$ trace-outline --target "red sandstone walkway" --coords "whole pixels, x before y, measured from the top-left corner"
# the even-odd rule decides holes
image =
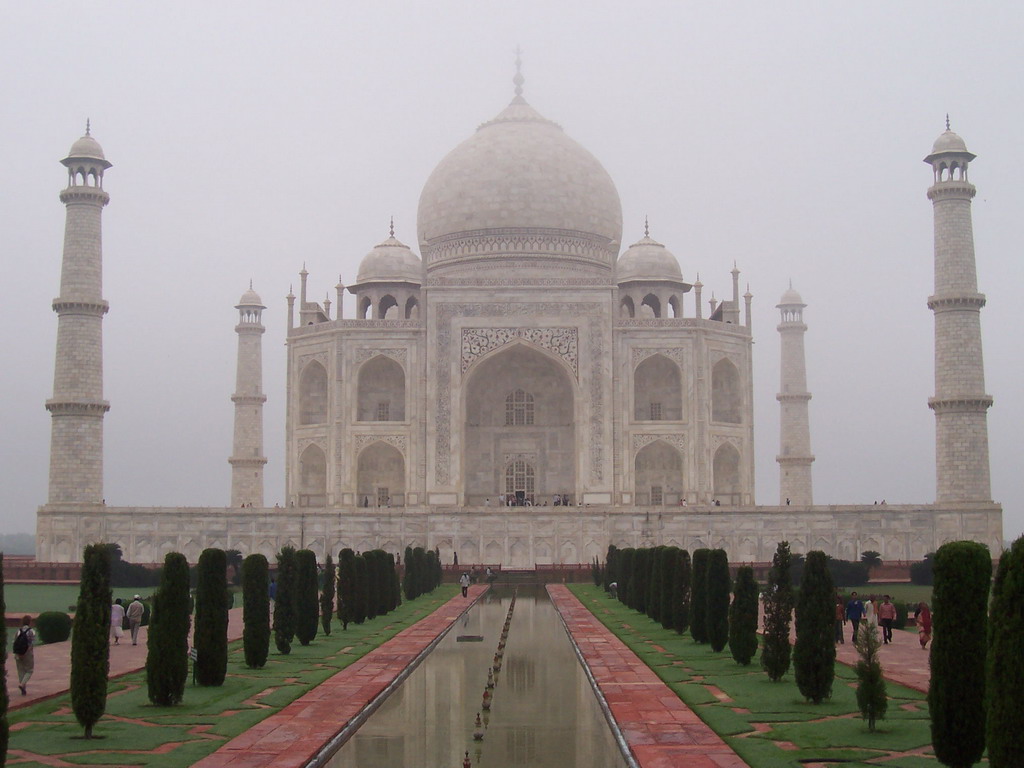
[[[201,768],[246,768],[303,766],[331,739],[337,734],[412,662],[419,653],[452,624],[487,590],[487,586],[471,586],[469,600],[457,595],[428,616],[405,630],[279,711],[238,736],[195,765]]]
[[[547,585],[547,592],[580,650],[635,758],[642,768],[671,768],[684,765],[688,768],[746,768],[747,764],[661,681],[654,672],[608,629],[563,585]]]
[[[15,709],[67,692],[70,684],[70,641],[34,647],[34,673],[28,685],[28,695],[22,696],[17,689],[13,659],[9,657],[8,664],[10,708]],[[109,677],[113,678],[145,668],[148,632],[147,627],[141,627],[137,646],[133,646],[127,631],[118,646],[111,643]],[[238,607],[229,611],[228,641],[241,638],[243,629],[242,608]]]

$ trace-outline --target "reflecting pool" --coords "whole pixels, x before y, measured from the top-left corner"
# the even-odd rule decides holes
[[[325,765],[336,768],[460,768],[467,750],[474,768],[529,766],[537,768],[625,768],[626,764],[565,630],[543,587],[520,587],[512,612],[500,669],[494,677],[489,714],[481,705],[513,596],[511,589],[492,588],[453,628],[429,655]],[[483,740],[474,740],[476,714],[481,713]]]

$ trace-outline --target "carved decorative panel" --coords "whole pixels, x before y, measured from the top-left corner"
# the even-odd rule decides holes
[[[405,435],[371,435],[361,434],[355,436],[355,453],[358,454],[362,449],[371,444],[377,442],[384,442],[397,448],[404,456],[407,448],[407,439]]]
[[[684,348],[676,347],[678,348],[632,348],[632,367],[635,369],[640,362],[652,356],[660,354],[676,362],[682,369],[685,365]]]
[[[573,327],[539,328],[466,328],[462,329],[461,352],[461,369],[464,374],[475,360],[492,351],[518,339],[522,339],[554,353],[563,359],[569,366],[578,381],[578,329]]]
[[[383,355],[393,359],[400,363],[404,367],[406,367],[407,352],[407,348],[383,348],[373,347],[371,348],[360,348],[355,351],[355,356],[354,361],[356,366],[378,355]]]
[[[686,435],[680,434],[634,433],[632,436],[632,444],[634,456],[640,450],[646,446],[656,441],[661,440],[675,447],[681,452],[685,452],[686,442]]]

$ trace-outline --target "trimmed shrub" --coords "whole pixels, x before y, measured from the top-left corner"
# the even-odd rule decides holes
[[[638,548],[634,557],[634,577],[631,582],[631,593],[633,600],[633,609],[646,614],[650,583],[650,578],[652,567],[652,557],[653,553],[650,548]]]
[[[246,666],[253,669],[262,668],[266,663],[269,653],[270,633],[269,578],[269,563],[263,554],[251,554],[242,562],[243,602],[243,647]]]
[[[727,552],[723,549],[713,549],[709,556],[707,575],[707,632],[708,640],[714,652],[721,652],[729,642],[729,604],[731,581]]]
[[[417,597],[430,591],[427,554],[423,547],[414,547],[412,561],[413,565],[413,574],[415,581],[415,591]]]
[[[629,598],[633,576],[633,571],[635,555],[635,548],[624,548],[617,553],[617,566],[619,581],[618,592],[618,599],[626,606],[630,605]]]
[[[353,600],[353,621],[357,624],[363,624],[367,617],[368,576],[365,555],[356,555],[354,559]]]
[[[198,579],[196,595],[196,615],[194,637],[194,645],[197,656],[195,663],[195,679],[200,686],[221,686],[226,676],[227,659],[228,595],[226,577],[227,561],[225,551],[210,547],[201,553],[198,563]]]
[[[281,549],[277,556],[277,589],[272,623],[275,645],[280,654],[290,654],[292,640],[295,635],[295,601],[297,585],[297,561],[296,552],[293,547],[287,546]]]
[[[416,585],[415,572],[413,558],[413,550],[411,546],[406,546],[404,554],[404,566],[403,589],[406,600],[414,600],[419,594],[416,590]]]
[[[661,545],[650,550],[651,568],[647,600],[647,615],[654,621],[662,623],[663,593],[664,584],[663,582],[665,562],[665,546]]]
[[[769,577],[765,599],[764,642],[761,657],[762,668],[773,682],[781,679],[789,669],[791,661],[790,626],[793,608],[793,598],[792,579],[790,571],[791,557],[788,540],[778,543]]]
[[[331,635],[331,624],[334,611],[334,604],[336,577],[335,567],[331,555],[327,553],[325,562],[323,584],[320,596],[320,614],[321,626],[325,635]]]
[[[676,587],[677,595],[674,622],[673,627],[677,633],[682,634],[689,628],[691,617],[691,607],[692,603],[691,596],[692,569],[689,551],[680,548],[678,555]]]
[[[389,563],[389,570],[391,578],[391,596],[390,609],[393,610],[401,605],[401,582],[398,568],[396,564],[395,556],[389,553],[388,555]]]
[[[166,555],[161,574],[161,585],[152,598],[153,610],[148,634],[146,668],[147,691],[150,702],[158,706],[171,706],[181,702],[188,677],[188,665],[189,633],[191,626],[191,616],[188,563],[183,554],[171,552]]]
[[[316,558],[315,554],[309,549],[301,549],[296,554],[297,573],[296,578],[295,609],[295,635],[302,646],[308,646],[316,636],[319,622],[318,585],[318,578]]]
[[[347,630],[348,624],[354,621],[355,573],[355,555],[353,550],[348,547],[339,551],[338,584],[337,594],[338,598],[338,617],[343,626],[343,630]]]
[[[614,582],[621,587],[617,564],[617,559],[618,549],[613,545],[609,545],[607,551],[605,563],[603,586],[606,592],[610,590],[610,584]]]
[[[84,548],[79,595],[73,626],[71,649],[70,691],[72,707],[77,720],[84,729],[84,739],[93,738],[93,727],[105,711],[109,665],[109,630],[112,596],[110,584],[110,554],[103,544],[93,544]]]
[[[932,670],[928,696],[933,746],[937,760],[953,768],[967,768],[981,759],[985,745],[985,692],[987,625],[987,610],[992,570],[991,557],[985,545],[968,541],[956,541],[941,545],[934,558],[933,619],[933,637],[930,662]]]
[[[35,622],[35,630],[40,643],[46,644],[67,641],[71,634],[72,618],[66,613],[58,611],[48,611],[39,614]]]
[[[661,598],[660,621],[664,629],[672,629],[675,625],[678,600],[677,586],[678,578],[677,572],[679,565],[679,549],[674,546],[665,546],[662,555],[662,563],[660,571],[661,586],[660,591]]]
[[[802,583],[796,608],[796,641],[793,653],[793,662],[797,685],[804,698],[816,704],[830,697],[834,678],[835,649],[834,638],[835,604],[835,590],[827,565],[827,557],[822,551],[813,551],[807,554],[804,566]]]
[[[8,716],[9,700],[6,683],[0,686],[0,766],[6,762],[9,740],[9,723]],[[8,654],[6,642],[7,632],[5,623],[0,621],[0,668],[6,669],[6,663]],[[6,611],[4,588],[3,559],[3,553],[0,551],[0,616],[4,616]]]
[[[828,569],[836,586],[862,586],[868,584],[870,567],[868,563],[862,562],[854,562],[828,558]]]
[[[868,721],[869,732],[874,732],[876,721],[884,718],[887,708],[886,686],[879,657],[880,643],[877,627],[865,621],[860,624],[855,645],[860,658],[855,669],[858,680],[856,695],[858,706],[863,718]]]
[[[728,624],[730,652],[737,663],[746,666],[756,654],[758,645],[757,629],[758,617],[758,602],[759,588],[754,576],[753,569],[747,565],[738,569],[732,603],[730,607]]]
[[[922,561],[910,564],[910,579],[913,584],[925,586],[931,586],[934,584],[933,563],[935,553],[927,553]]]
[[[990,768],[1015,768],[1024,764],[1024,742],[1020,739],[1024,728],[1024,702],[1020,696],[1024,686],[1024,537],[1020,537],[1002,554],[993,585],[987,645],[987,749]]]
[[[691,630],[691,634],[694,640],[699,643],[707,643],[709,639],[707,625],[708,587],[708,566],[711,550],[706,548],[701,548],[694,551],[693,555],[692,570]]]

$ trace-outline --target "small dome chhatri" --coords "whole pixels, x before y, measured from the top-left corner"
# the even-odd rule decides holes
[[[792,283],[790,282],[789,287],[783,294],[777,307],[790,306],[806,306],[802,299],[801,295],[792,287]]]
[[[420,284],[422,280],[422,262],[409,247],[395,238],[393,220],[392,220],[389,237],[371,250],[362,260],[357,275],[357,284],[376,282],[381,283],[402,282]]]
[[[260,297],[253,289],[251,281],[250,283],[249,289],[244,292],[239,301],[237,307],[254,307],[265,308]]]
[[[649,236],[649,227],[645,218],[645,230],[644,237],[629,247],[618,259],[616,265],[616,278],[618,283],[637,281],[682,281],[681,269],[676,258],[666,247]]]
[[[968,150],[964,139],[950,129],[949,115],[946,115],[946,130],[934,141],[931,153],[925,158],[925,162],[930,164],[946,155],[954,155],[961,159],[972,160],[977,156]]]
[[[87,119],[86,131],[84,135],[73,143],[64,162],[75,160],[89,160],[98,161],[105,167],[110,167],[111,164],[106,160],[103,150],[99,143],[91,136],[91,128],[90,123]]]

